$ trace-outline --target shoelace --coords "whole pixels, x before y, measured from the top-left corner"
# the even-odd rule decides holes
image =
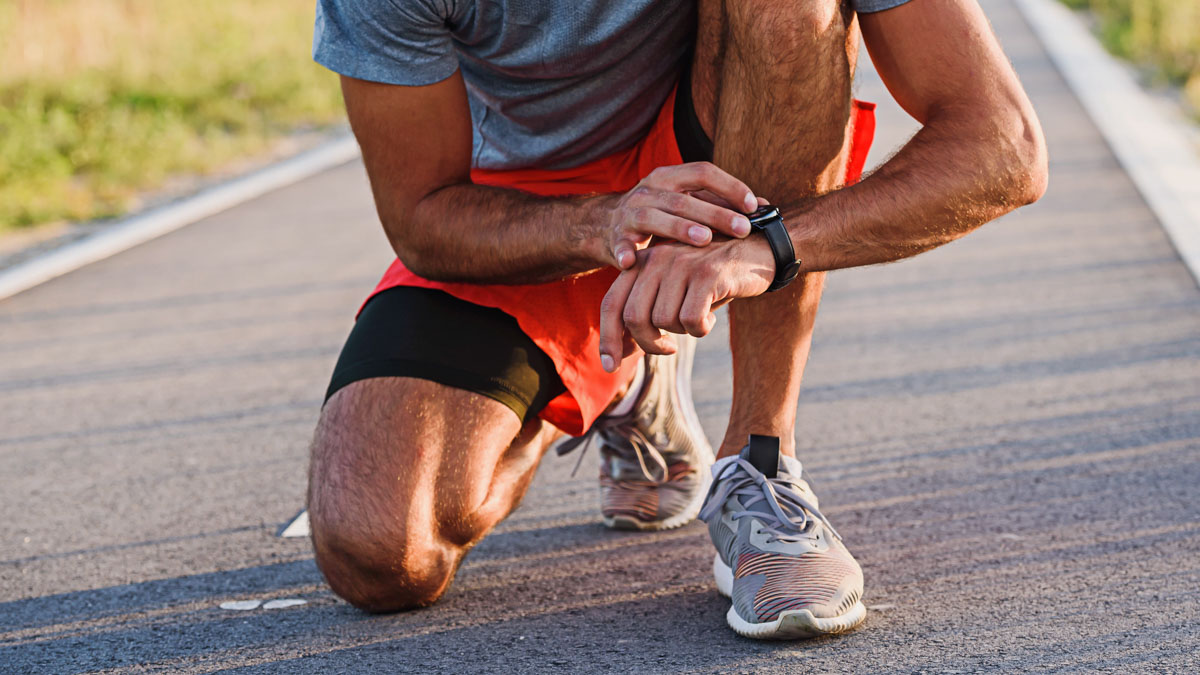
[[[730,515],[735,521],[744,517],[754,517],[764,522],[764,529],[769,535],[768,542],[781,541],[787,543],[799,542],[802,537],[812,538],[808,533],[813,523],[820,522],[840,541],[840,536],[818,509],[782,479],[769,479],[746,460],[739,457],[723,467],[719,475],[715,476],[704,505],[698,517],[706,522],[719,515],[722,507],[732,494],[748,509],[734,512]],[[770,508],[770,513],[748,510],[749,506],[765,501]]]
[[[619,416],[600,417],[584,435],[566,440],[557,447],[556,452],[558,456],[563,456],[582,446],[583,450],[572,473],[573,477],[581,464],[591,439],[604,432],[610,432],[629,441],[629,450],[609,442],[608,446],[612,452],[627,461],[635,458],[646,480],[657,485],[666,484],[669,474],[668,465],[660,450],[637,427],[636,409],[627,414]],[[654,466],[661,471],[661,478],[652,473],[647,463],[648,457]]]

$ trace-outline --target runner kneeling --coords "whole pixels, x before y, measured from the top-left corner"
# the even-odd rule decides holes
[[[662,529],[679,526],[702,514],[717,548],[714,565],[718,588],[734,600],[727,619],[737,632],[754,637],[795,637],[848,630],[863,620],[862,571],[822,513],[795,460],[794,413],[826,270],[898,260],[944,244],[1042,194],[1046,181],[1046,152],[1037,118],[974,0],[698,0],[557,3],[548,0],[319,0],[314,50],[317,61],[342,74],[347,111],[362,149],[381,222],[398,257],[363,308],[336,366],[312,448],[309,506],[316,560],[335,593],[375,613],[427,605],[443,595],[467,551],[517,506],[543,454],[562,433],[599,439],[603,519],[611,528]],[[689,396],[694,340],[712,330],[714,309],[729,302],[734,380],[732,412],[715,465]],[[872,106],[850,100],[860,25],[876,67],[897,101],[924,127],[874,175],[858,182],[873,128]]]

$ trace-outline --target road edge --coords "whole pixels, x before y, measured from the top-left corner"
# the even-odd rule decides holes
[[[1047,52],[1100,131],[1153,212],[1195,280],[1200,286],[1200,157],[1193,153],[1184,122],[1162,113],[1119,61],[1107,53],[1074,13],[1055,0],[1013,0]],[[265,194],[357,158],[359,150],[352,136],[347,135],[268,167],[205,190],[184,199],[126,219],[84,238],[0,272],[0,301],[38,285]]]
[[[1192,146],[1186,121],[1166,114],[1137,83],[1127,67],[1107,52],[1075,14],[1056,0],[1013,0],[1064,78],[1093,121],[1163,228],[1196,282],[1200,286],[1200,157]]]
[[[359,149],[353,136],[346,134],[272,165],[248,173],[179,200],[121,220],[84,238],[0,271],[0,301],[92,263],[99,261],[268,193],[348,162],[359,156]]]

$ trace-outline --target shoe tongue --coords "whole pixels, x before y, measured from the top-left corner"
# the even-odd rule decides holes
[[[751,435],[749,444],[740,452],[740,457],[748,462],[769,479],[782,479],[791,484],[793,488],[807,494],[815,506],[815,499],[802,481],[802,466],[799,460],[779,452],[779,438],[773,437]],[[758,501],[746,507],[748,510],[771,514],[773,511],[765,501]]]
[[[802,473],[803,471],[801,462],[797,459],[793,457],[784,455],[780,455],[779,462],[779,472],[795,480],[799,480],[803,479]]]
[[[749,443],[739,454],[740,458],[748,462],[759,472],[769,479],[777,477],[782,456],[779,451],[779,439],[774,437],[751,435]],[[751,499],[748,504],[743,500],[744,508],[749,511],[773,515],[773,511],[767,502],[761,499],[755,500]]]
[[[748,446],[742,450],[741,456],[746,460],[768,479],[777,477],[778,473],[781,455],[779,450],[780,442],[777,437],[763,436],[751,434]]]

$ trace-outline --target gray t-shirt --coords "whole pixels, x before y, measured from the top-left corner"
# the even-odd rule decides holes
[[[334,71],[358,79],[401,85],[427,85],[443,80],[461,68],[474,126],[472,166],[489,169],[541,168],[556,169],[577,166],[630,147],[645,135],[677,79],[694,38],[695,0],[317,0],[313,59]],[[878,11],[902,4],[908,0],[856,0],[859,12]]]

